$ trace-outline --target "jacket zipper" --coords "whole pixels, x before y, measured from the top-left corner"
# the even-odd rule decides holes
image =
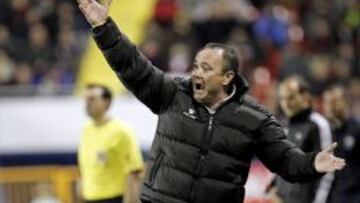
[[[204,139],[203,145],[204,143],[204,148],[201,148],[201,153],[200,157],[196,170],[196,175],[199,175],[200,173],[202,163],[205,159],[205,156],[208,150],[210,144],[212,131],[213,127],[213,115],[211,115],[208,122],[208,123],[204,137],[203,141]],[[191,200],[194,201],[195,201],[196,190],[197,186],[196,182],[194,182],[191,194]]]
[[[212,137],[213,121],[213,115],[211,115],[209,119],[208,124],[207,130],[205,135],[204,140],[205,153],[207,153]],[[204,151],[201,152],[204,153]]]
[[[211,133],[213,126],[213,117],[212,115],[209,119],[207,127],[207,130],[204,136],[203,141],[204,146],[201,149],[201,154],[200,159],[197,166],[196,174],[199,174],[200,172],[200,167],[202,163],[205,158],[205,156],[208,150],[208,145],[211,143],[209,143],[211,140]]]
[[[208,129],[208,133],[209,135],[212,129],[213,123],[213,116],[211,116],[209,120]]]

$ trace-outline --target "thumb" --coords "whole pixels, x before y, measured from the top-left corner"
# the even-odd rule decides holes
[[[333,143],[326,149],[324,151],[329,153],[333,153],[338,144],[339,143],[335,142]]]

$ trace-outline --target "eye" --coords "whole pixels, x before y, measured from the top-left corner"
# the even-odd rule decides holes
[[[296,97],[296,95],[291,95],[287,98],[290,100],[294,100]]]
[[[211,66],[207,64],[202,64],[201,67],[205,73],[206,72],[213,70]]]

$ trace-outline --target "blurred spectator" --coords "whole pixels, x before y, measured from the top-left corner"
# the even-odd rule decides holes
[[[343,170],[335,173],[335,179],[329,201],[329,203],[347,202],[351,203],[360,202],[360,194],[352,191],[360,191],[360,175],[358,172],[360,169],[360,163],[359,159],[360,153],[360,121],[353,117],[349,111],[349,98],[344,87],[340,86],[333,86],[325,91],[323,95],[323,104],[325,116],[329,119],[332,127],[332,132],[335,140],[338,144],[338,146],[335,150],[335,155],[346,159],[347,165]]]
[[[107,113],[111,105],[113,96],[109,89],[104,86],[92,84],[88,86],[86,93],[86,110],[90,119],[84,126],[78,151],[78,160],[82,183],[82,195],[86,203],[134,203],[139,201],[139,192],[143,167],[142,155],[132,128],[125,123],[110,116]]]
[[[332,78],[334,78],[334,80],[332,80],[332,83],[338,83],[346,85],[348,81],[348,80],[353,72],[351,68],[351,63],[350,63],[344,59],[340,58],[338,58],[331,61],[331,68]]]
[[[76,68],[78,65],[79,58],[81,51],[79,47],[76,43],[74,31],[72,29],[65,27],[63,27],[58,34],[57,45],[55,49],[55,58],[56,58],[53,68],[58,69],[62,72],[62,76],[60,80],[56,82],[63,84],[73,84],[75,79],[73,74],[78,72]]]
[[[58,24],[61,29],[64,25],[65,26],[73,27],[74,25],[75,18],[74,13],[74,5],[67,1],[60,1],[57,8],[58,20]]]
[[[357,77],[352,79],[349,82],[349,93],[351,105],[350,106],[352,107],[351,111],[356,118],[360,119],[360,78]]]
[[[287,33],[289,21],[289,12],[284,6],[280,5],[274,5],[264,9],[265,10],[259,17],[254,24],[254,33],[259,40],[264,41],[264,44],[270,43],[276,47],[283,47],[287,43],[288,39]]]
[[[322,92],[326,86],[330,84],[331,78],[330,79],[331,73],[331,65],[330,67],[331,62],[330,57],[326,55],[314,55],[310,58],[309,65],[310,77],[311,89],[311,93],[315,95],[321,95]]]
[[[60,203],[62,202],[55,197],[54,196],[50,184],[46,183],[40,183],[36,184],[33,190],[33,196],[34,196],[30,202],[31,203]]]
[[[288,120],[287,127],[287,136],[290,142],[301,148],[304,152],[319,151],[323,150],[332,143],[330,126],[326,119],[321,115],[313,110],[311,100],[312,100],[308,84],[301,78],[293,76],[285,79],[279,86],[279,102],[281,107]],[[280,198],[284,203],[326,202],[330,191],[333,178],[333,173],[328,173],[320,178],[308,183],[295,183],[293,184],[285,180],[280,177],[276,177],[274,186],[271,191],[277,190]]]
[[[5,50],[6,51],[10,52],[14,51],[14,47],[12,47],[10,36],[10,34],[8,29],[5,25],[1,25],[0,23],[0,48]]]
[[[217,1],[207,1],[202,3],[198,3],[197,7],[193,8],[194,9],[192,23],[196,41],[198,47],[202,47],[208,42],[225,42],[230,35],[232,29],[239,25],[238,16],[237,14],[240,13],[240,8],[239,3],[244,1],[228,0],[219,0]]]
[[[154,14],[154,18],[156,22],[165,27],[172,26],[173,24],[179,8],[178,7],[176,0],[159,0],[156,6],[155,7]]]
[[[244,27],[238,27],[233,29],[231,33],[227,43],[232,46],[236,47],[238,51],[239,65],[239,69],[243,74],[248,75],[251,70],[256,64],[256,51],[257,51],[254,46],[254,44],[248,33]]]
[[[46,28],[43,24],[35,24],[30,28],[29,33],[28,39],[29,41],[29,45],[27,49],[27,52],[23,54],[26,55],[28,61],[29,61],[35,65],[37,65],[41,63],[45,63],[49,67],[50,63],[54,61],[54,57],[52,51],[52,46],[53,46],[50,41],[49,36],[48,30]]]
[[[189,54],[190,52],[189,46],[188,48],[187,45],[182,43],[177,43],[172,46],[170,50],[170,51],[169,72],[172,73],[181,74],[185,74],[187,71],[189,67],[188,64],[190,64],[190,61],[191,59]]]
[[[8,25],[12,34],[15,38],[18,38],[25,39],[28,29],[25,18],[27,12],[31,5],[30,4],[29,0],[12,0],[14,1],[9,1],[11,6],[11,12],[7,14],[11,15],[9,17],[10,20]]]
[[[320,53],[328,53],[333,48],[335,35],[332,34],[332,29],[331,31],[330,23],[325,18],[321,17],[314,17],[309,20],[307,29],[305,33],[308,33],[307,37],[308,37],[310,48],[315,52]]]
[[[9,83],[10,84],[14,84],[22,86],[28,86],[32,84],[33,84],[33,70],[31,66],[29,64],[25,63],[21,63],[16,66],[12,81],[11,79]]]
[[[10,81],[11,78],[13,74],[14,69],[14,65],[8,54],[5,50],[1,49],[0,50],[0,84],[4,84]]]
[[[281,80],[292,75],[298,75],[302,76],[305,80],[310,80],[311,76],[311,71],[309,67],[309,63],[310,63],[308,56],[305,55],[299,46],[295,44],[291,44],[284,50],[283,61],[280,67],[279,74],[278,78]]]

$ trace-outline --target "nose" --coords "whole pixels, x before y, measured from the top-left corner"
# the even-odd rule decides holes
[[[284,98],[280,98],[280,103],[283,108],[288,108],[289,104],[289,102]]]
[[[191,76],[194,77],[200,77],[201,73],[201,72],[200,68],[194,68],[191,72]]]

